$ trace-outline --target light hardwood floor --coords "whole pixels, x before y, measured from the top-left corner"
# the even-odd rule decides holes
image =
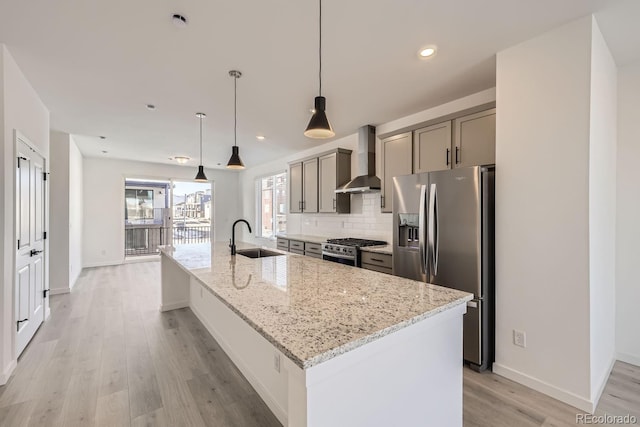
[[[165,313],[158,313],[160,269],[158,261],[84,270],[72,294],[51,296],[52,316],[40,329],[21,357],[17,369],[7,385],[0,388],[0,426],[238,426],[280,426],[278,421],[190,310],[183,309]],[[558,426],[575,425],[576,409],[494,374],[481,374],[465,369],[464,382],[464,426]],[[617,362],[599,406],[598,413],[640,415],[640,368]]]

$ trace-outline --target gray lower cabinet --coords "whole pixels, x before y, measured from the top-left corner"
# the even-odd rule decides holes
[[[302,241],[294,240],[289,240],[289,251],[295,253],[304,254],[304,244],[306,244]]]
[[[318,243],[305,242],[305,255],[312,257],[321,259],[322,257],[322,245]]]
[[[290,240],[279,237],[277,239],[277,248],[284,251],[288,251],[289,249],[289,241]]]
[[[392,194],[393,176],[408,175],[413,173],[412,166],[413,153],[412,142],[412,133],[408,132],[398,135],[392,136],[381,141],[381,148],[382,160],[381,158],[382,172],[381,205],[382,212],[392,212]]]
[[[362,268],[384,273],[392,274],[392,255],[383,253],[362,251],[361,258],[361,264]]]

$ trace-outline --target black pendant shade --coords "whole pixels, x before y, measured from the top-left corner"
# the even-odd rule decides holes
[[[203,165],[199,165],[197,174],[194,180],[198,182],[207,182],[208,180],[204,172],[204,168]]]
[[[194,180],[198,182],[207,182],[208,180],[204,172],[204,168],[202,158],[202,121],[206,116],[206,114],[198,112],[195,116],[199,118],[200,126],[200,163],[197,174]]]
[[[239,156],[239,148],[237,145],[237,81],[242,75],[241,71],[235,70],[229,71],[229,75],[234,78],[234,144],[232,147],[232,154],[228,162],[226,168],[231,169],[240,170],[245,168],[245,167]]]
[[[336,135],[332,128],[325,113],[326,103],[325,97],[321,96],[317,96],[315,99],[315,112],[311,118],[309,123],[304,133],[305,136],[318,139],[330,138]]]
[[[244,169],[244,165],[240,158],[239,153],[239,147],[237,146],[232,146],[232,154],[228,162],[227,167],[227,168],[232,169]]]

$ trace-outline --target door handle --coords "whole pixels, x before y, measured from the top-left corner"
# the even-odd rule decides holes
[[[427,274],[427,255],[425,254],[425,250],[424,231],[426,215],[425,216],[426,190],[426,185],[422,185],[420,192],[419,217],[418,238],[419,254],[420,260],[421,272]]]
[[[42,250],[38,250],[32,249],[30,252],[30,256],[32,257],[39,254],[43,252]]]
[[[20,324],[29,320],[30,319],[26,318],[22,320],[18,320],[17,323],[17,330],[19,333]]]
[[[437,276],[437,250],[436,246],[437,232],[437,188],[436,184],[431,184],[430,188],[428,213],[427,222],[427,249],[430,253],[432,264],[433,276]]]

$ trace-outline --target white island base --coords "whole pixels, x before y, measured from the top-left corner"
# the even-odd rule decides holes
[[[460,304],[305,369],[298,366],[217,297],[202,283],[171,258],[162,254],[162,311],[185,307],[189,307],[221,346],[284,426],[301,427],[363,427],[462,426],[462,321],[467,305]]]

